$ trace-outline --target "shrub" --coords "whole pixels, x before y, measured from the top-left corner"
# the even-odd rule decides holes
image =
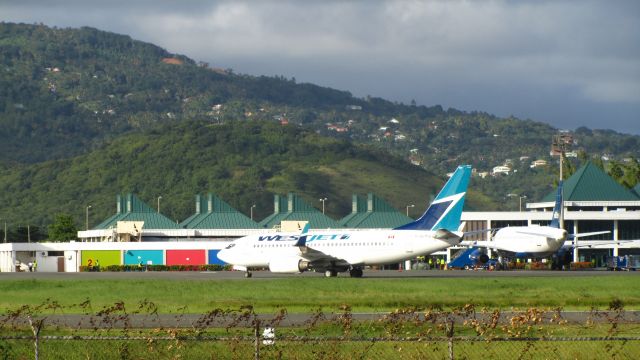
[[[571,262],[570,265],[570,269],[573,270],[582,269],[593,268],[594,266],[595,265],[591,262]]]
[[[143,265],[141,269],[136,265],[110,265],[99,269],[102,271],[118,272],[143,271],[218,271],[231,270],[231,265],[208,264],[206,265]],[[90,268],[87,266],[80,266],[80,272],[84,272],[95,271],[95,268]]]

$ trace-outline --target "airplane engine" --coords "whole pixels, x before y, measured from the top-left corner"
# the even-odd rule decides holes
[[[269,262],[269,271],[276,273],[296,273],[305,271],[309,269],[309,262],[303,259],[296,257],[285,257],[287,258],[274,259]]]
[[[489,260],[489,258],[487,254],[482,254],[478,257],[478,261],[482,264],[483,264],[487,263]]]

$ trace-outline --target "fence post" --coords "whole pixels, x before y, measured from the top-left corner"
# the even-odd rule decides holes
[[[447,327],[448,347],[449,356],[449,360],[454,360],[453,340],[454,332],[454,321],[452,318],[448,318],[446,323]]]
[[[33,321],[32,317],[29,314],[27,318],[28,319],[31,329],[34,335],[34,356],[35,360],[39,360],[39,334],[41,330],[44,323],[44,319]]]
[[[254,321],[255,328],[254,329],[255,346],[254,357],[255,360],[259,360],[260,358],[260,320],[256,318]]]

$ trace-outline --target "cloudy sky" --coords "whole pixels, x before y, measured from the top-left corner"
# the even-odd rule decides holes
[[[640,134],[640,1],[546,1],[542,0],[518,1],[292,1],[280,0],[264,1],[68,0],[0,0],[0,21],[38,23],[61,27],[89,26],[131,36],[217,67],[232,68],[235,72],[256,75],[277,75],[348,91],[359,97],[370,95],[406,103],[413,100],[422,105],[440,105],[468,111],[484,111],[500,116],[510,116],[547,122],[560,129],[574,129],[580,126],[607,128],[626,133]]]

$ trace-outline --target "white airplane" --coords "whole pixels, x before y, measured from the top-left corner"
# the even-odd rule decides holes
[[[384,230],[343,230],[337,229],[308,231],[308,224],[301,233],[270,233],[247,236],[236,240],[218,253],[218,257],[225,262],[234,265],[234,269],[246,271],[245,276],[251,277],[251,268],[268,268],[271,272],[284,273],[298,273],[309,270],[323,271],[327,277],[334,277],[339,272],[349,271],[350,277],[362,277],[364,266],[396,263],[445,249],[460,242],[463,234],[460,228],[460,220],[471,172],[471,165],[459,166],[432,203],[421,217],[415,221],[394,229]]]
[[[565,243],[566,240],[595,235],[610,233],[610,231],[603,231],[574,234],[569,235],[565,229],[560,228],[560,224],[559,220],[561,216],[563,196],[562,195],[562,181],[558,188],[555,205],[552,215],[552,220],[549,226],[531,225],[533,226],[515,226],[502,228],[496,231],[492,241],[463,241],[461,245],[468,245],[481,248],[488,248],[494,250],[501,256],[512,258],[539,258],[554,255],[561,255],[571,250],[576,247],[589,247],[605,243],[610,244],[614,242],[610,241],[600,242],[591,242],[577,246],[572,243]]]

